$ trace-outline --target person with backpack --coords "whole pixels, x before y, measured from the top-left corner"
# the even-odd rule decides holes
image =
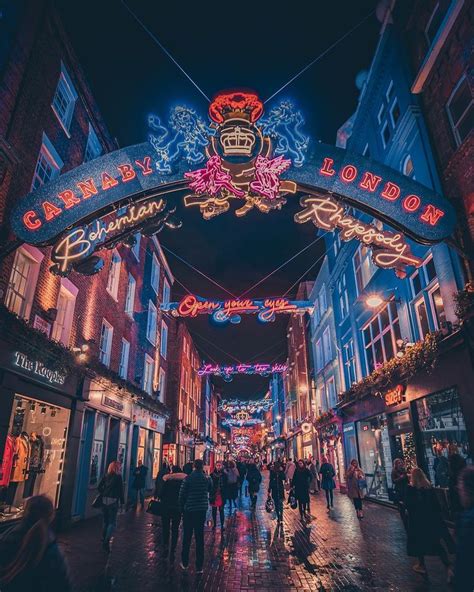
[[[102,497],[103,531],[103,548],[108,554],[110,551],[110,542],[113,532],[115,531],[119,506],[124,504],[123,482],[121,472],[121,464],[117,461],[113,461],[109,464],[107,472],[101,480],[98,486],[99,493]]]
[[[169,550],[170,556],[170,561],[174,561],[179,531],[179,527],[182,515],[179,503],[179,495],[181,486],[183,481],[187,476],[178,465],[173,465],[171,472],[163,476],[160,499],[161,503],[162,539],[164,553],[166,557]],[[171,544],[169,547],[170,535],[171,531]]]
[[[216,529],[217,523],[217,511],[219,511],[221,530],[222,532],[224,529],[224,516],[225,494],[227,486],[227,475],[224,470],[222,461],[217,461],[214,470],[211,474],[212,487],[209,500],[212,508],[213,529]]]
[[[236,500],[238,496],[239,480],[239,472],[233,460],[229,460],[227,468],[225,469],[225,473],[227,478],[226,489],[226,500],[229,500],[230,512],[232,512],[232,506],[237,507]]]

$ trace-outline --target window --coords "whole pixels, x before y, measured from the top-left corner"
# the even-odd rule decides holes
[[[102,154],[102,147],[99,141],[96,133],[89,121],[89,129],[88,138],[85,151],[84,162],[88,162],[95,159]]]
[[[430,47],[434,40],[442,22],[447,12],[449,5],[449,0],[444,0],[437,3],[429,19],[425,28],[425,36]]]
[[[35,168],[32,183],[31,190],[35,190],[35,189],[59,176],[61,170],[63,166],[63,162],[59,155],[45,133],[43,132],[42,143]]]
[[[137,261],[141,260],[140,259],[140,251],[141,235],[142,234],[138,233],[134,235],[135,241],[135,243],[133,247],[132,246],[132,251]]]
[[[327,309],[327,302],[326,289],[324,283],[319,293],[319,302],[321,318],[323,316]]]
[[[364,245],[360,245],[354,255],[353,264],[358,296],[360,295],[374,274],[377,268],[372,261],[369,248]]]
[[[316,370],[319,371],[323,368],[324,364],[323,359],[324,361],[323,350],[322,341],[320,338],[316,343],[315,347],[316,351]]]
[[[108,292],[116,301],[118,297],[118,292],[120,276],[121,258],[117,251],[113,251],[112,257],[110,265],[108,278],[107,289]]]
[[[368,374],[392,358],[398,350],[396,341],[401,339],[397,307],[395,302],[392,301],[387,304],[382,311],[373,317],[363,330],[364,343],[367,369]]]
[[[337,403],[335,384],[334,378],[332,376],[326,383],[326,397],[328,409],[334,407]]]
[[[419,338],[423,338],[429,331],[439,330],[446,319],[443,302],[438,282],[436,280],[436,269],[431,253],[425,260],[422,266],[415,271],[410,278],[412,295],[415,300],[412,304],[416,325],[418,329]]]
[[[163,286],[163,290],[162,303],[167,305],[170,301],[170,285],[166,279],[164,279]]]
[[[154,366],[154,361],[149,355],[145,354],[144,363],[144,369],[142,385],[143,390],[150,394],[153,394],[153,388]]]
[[[156,294],[158,294],[160,274],[160,265],[158,259],[154,253],[152,259],[150,279],[150,284]]]
[[[157,310],[155,306],[151,300],[149,300],[148,305],[147,323],[146,336],[149,341],[154,345],[156,345],[157,323]]]
[[[474,127],[474,101],[467,77],[464,75],[457,84],[450,97],[447,104],[447,110],[450,123],[457,146],[461,145]]]
[[[370,148],[368,143],[367,143],[364,148],[363,152],[363,156],[370,157]]]
[[[354,351],[354,344],[352,338],[343,346],[342,350],[346,388],[348,389],[356,380],[355,358]]]
[[[54,112],[69,138],[69,130],[76,100],[78,95],[74,88],[74,87],[65,67],[61,63],[61,71],[59,79],[53,99],[52,106]]]
[[[161,356],[166,360],[167,352],[168,330],[167,324],[163,320],[162,322],[161,331],[160,352]]]
[[[382,128],[381,135],[383,143],[384,148],[386,148],[389,142],[391,134],[390,128],[387,121],[385,123]]]
[[[395,128],[399,119],[400,115],[400,109],[397,98],[395,100],[390,109],[390,116],[393,128],[394,127]]]
[[[316,299],[314,303],[313,320],[314,326],[315,328],[319,323],[321,318],[319,305],[319,301],[316,297]]]
[[[403,160],[402,167],[402,171],[405,176],[412,178],[414,178],[414,167],[412,159],[410,155],[407,155]]]
[[[164,403],[165,401],[166,376],[165,370],[162,368],[160,368],[159,375],[159,380],[158,384],[159,396],[160,401]]]
[[[327,326],[323,333],[323,339],[324,361],[324,365],[326,365],[332,358],[332,354],[331,341],[330,330]]]
[[[100,362],[107,366],[110,366],[110,361],[112,345],[113,332],[113,328],[104,318],[103,320],[101,330],[100,342],[99,351],[100,349],[99,356]]]
[[[136,281],[130,273],[128,277],[128,282],[126,298],[125,305],[125,311],[129,316],[133,316],[136,285]]]
[[[75,294],[71,293],[65,286],[61,286],[56,306],[57,313],[52,332],[51,337],[54,340],[62,342],[66,347],[69,346],[70,337],[76,298]]]
[[[426,306],[426,302],[423,296],[419,301],[415,303],[415,311],[417,322],[419,334],[420,338],[423,338],[430,330],[427,311]]]
[[[385,113],[385,106],[383,103],[380,108],[377,116],[377,120],[379,124],[381,124],[383,119],[384,119]]]
[[[388,103],[390,103],[392,99],[393,95],[393,90],[394,86],[393,84],[393,80],[391,80],[387,89],[386,94],[386,99]]]
[[[122,343],[120,359],[119,368],[119,373],[120,377],[126,380],[128,375],[129,356],[130,350],[130,343],[126,339],[122,338]]]
[[[347,292],[346,275],[342,274],[341,278],[337,281],[337,286],[341,319],[344,319],[347,315],[349,311],[348,294]]]
[[[20,248],[16,252],[5,297],[5,306],[13,313],[27,320],[29,319],[41,260],[42,256],[37,260],[24,248]]]

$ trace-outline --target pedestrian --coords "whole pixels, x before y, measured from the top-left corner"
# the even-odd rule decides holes
[[[463,457],[459,454],[457,444],[451,443],[448,447],[449,480],[449,497],[452,515],[455,517],[462,511],[458,490],[458,485],[459,475],[466,466],[466,462]]]
[[[212,486],[210,478],[205,475],[203,469],[203,461],[197,458],[194,462],[194,468],[191,474],[184,479],[181,486],[179,496],[179,501],[180,507],[183,513],[183,532],[182,555],[181,568],[187,570],[189,566],[189,553],[193,535],[194,533],[196,550],[196,573],[200,575],[203,571],[204,555],[204,528],[209,502],[209,495]]]
[[[298,504],[300,516],[302,520],[310,513],[310,501],[309,490],[312,477],[311,473],[305,464],[303,460],[299,460],[291,482],[291,486]]]
[[[356,459],[353,459],[346,474],[347,494],[350,499],[352,499],[358,519],[363,519],[363,508],[362,503],[365,493],[366,485],[365,476]]]
[[[193,469],[193,463],[191,462],[186,462],[183,467],[183,471],[186,475],[190,475],[192,473]]]
[[[447,553],[441,542],[449,534],[443,520],[440,506],[437,500],[435,492],[429,480],[420,468],[416,467],[411,471],[411,483],[407,488],[405,497],[408,516],[407,547],[408,556],[418,557],[418,562],[413,565],[413,571],[426,575],[425,556],[439,556],[448,571],[448,580],[450,581],[453,575]]]
[[[247,475],[248,489],[250,497],[251,503],[251,509],[255,509],[257,501],[257,497],[262,479],[262,476],[255,463],[252,459],[251,459],[248,465],[247,470]]]
[[[290,483],[293,477],[296,467],[295,463],[293,462],[291,458],[289,458],[286,464],[285,469],[285,476],[287,483]],[[280,461],[275,461],[278,462]]]
[[[284,468],[280,461],[275,461],[270,471],[270,474],[268,492],[272,498],[274,503],[277,516],[277,520],[279,524],[282,523],[283,517],[283,503],[285,498],[284,493],[285,473]]]
[[[317,482],[316,480],[317,486],[317,491],[320,492],[321,490],[321,482],[319,477],[320,471],[320,463],[319,459],[317,459],[314,461],[316,472],[317,478],[316,476]]]
[[[51,525],[55,516],[55,512],[53,504],[49,498],[43,495],[39,495],[28,498],[25,503],[24,512],[20,522],[12,526],[0,535],[0,589],[4,592],[71,592],[72,586],[66,562],[57,544]]]
[[[404,460],[400,458],[396,458],[393,462],[391,477],[394,488],[395,498],[399,511],[400,516],[405,529],[407,529],[407,517],[405,500],[407,488],[409,484],[409,480],[405,465]]]
[[[333,465],[329,462],[327,457],[323,455],[322,459],[322,463],[318,473],[321,475],[321,487],[325,492],[327,504],[327,511],[334,507],[333,504],[333,494],[335,487],[335,482],[334,478],[336,473]]]
[[[168,462],[163,461],[162,465],[156,476],[155,480],[154,497],[159,499],[161,495],[161,489],[163,484],[163,480],[164,476],[170,473]]]
[[[241,458],[237,463],[237,467],[239,474],[239,494],[240,498],[242,495],[242,491],[243,485],[245,481],[247,469],[246,465],[242,462]]]
[[[142,509],[144,505],[144,494],[146,483],[146,477],[148,472],[148,468],[143,463],[142,459],[138,459],[137,467],[134,472],[134,477],[132,485],[132,490],[134,494],[132,502],[132,506],[135,507],[139,501]]]
[[[110,552],[110,542],[113,532],[115,531],[119,506],[124,504],[123,482],[121,472],[121,464],[117,461],[113,461],[109,464],[107,472],[102,478],[98,486],[99,493],[102,497],[103,531],[102,541],[104,550],[108,553]]]
[[[239,472],[233,460],[229,460],[227,464],[227,468],[224,469],[227,479],[225,494],[226,500],[229,500],[230,512],[232,512],[232,506],[237,507],[236,500],[238,495],[239,481]]]
[[[474,467],[471,465],[463,469],[459,477],[458,486],[458,490],[463,511],[459,516],[456,527],[456,555],[454,577],[454,592],[472,592],[474,589],[474,571],[473,567],[474,549]]]
[[[318,475],[316,470],[316,466],[313,459],[309,459],[306,461],[306,465],[311,474],[312,478],[310,485],[310,493],[311,493],[315,494],[317,490],[317,485]]]
[[[179,494],[182,483],[187,476],[178,465],[173,465],[171,472],[163,476],[163,480],[160,497],[161,505],[162,539],[164,554],[166,557],[170,553],[170,561],[174,561],[182,512],[179,503]],[[169,547],[170,535],[171,530],[171,545]]]
[[[439,487],[448,488],[449,486],[449,464],[448,460],[444,454],[445,448],[439,443],[437,443],[434,448],[435,457],[433,463],[433,469],[435,477],[435,486]]]
[[[217,511],[219,511],[221,530],[224,531],[224,517],[225,495],[227,483],[227,476],[225,472],[221,461],[217,461],[214,469],[210,476],[212,482],[212,486],[209,499],[212,509],[213,529],[216,529],[217,523]]]

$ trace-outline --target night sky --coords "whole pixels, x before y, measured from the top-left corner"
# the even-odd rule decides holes
[[[376,0],[289,3],[261,2],[239,3],[128,0],[128,5],[161,42],[209,98],[222,89],[248,88],[255,90],[263,101],[268,98],[302,68],[375,9]],[[58,0],[57,4],[66,28],[107,124],[121,146],[139,143],[147,139],[147,115],[152,112],[166,120],[170,107],[180,103],[192,106],[206,119],[208,103],[137,23],[119,0],[84,0],[77,2]],[[291,198],[283,210],[264,214],[254,211],[239,219],[229,212],[209,221],[203,221],[198,209],[180,210],[184,225],[180,230],[163,232],[159,238],[163,245],[207,274],[235,295],[239,295],[316,238],[315,226],[294,224],[293,220],[297,199]],[[358,94],[354,78],[360,70],[368,68],[378,39],[379,24],[374,13],[361,26],[266,106],[290,97],[303,112],[306,122],[305,130],[314,140],[334,144],[337,130],[355,110]],[[189,324],[204,359],[218,363],[283,361],[286,356],[286,329],[288,318],[282,315],[275,323],[262,325],[252,316],[244,317],[241,324],[215,328],[204,315]],[[324,252],[324,240],[320,241],[250,293],[249,297],[279,296],[284,294]],[[175,276],[190,291],[209,298],[224,299],[230,296],[167,253],[168,260]],[[224,394],[254,397],[265,394],[268,381],[259,377],[240,377],[224,386]],[[187,291],[176,281],[172,297],[177,300]],[[315,279],[319,266],[318,262],[303,279]],[[296,286],[288,295],[295,296]]]

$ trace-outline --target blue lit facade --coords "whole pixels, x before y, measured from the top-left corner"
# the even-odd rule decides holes
[[[325,236],[327,258],[315,283],[314,294],[322,283],[328,286],[328,307],[332,306],[334,317],[331,323],[335,336],[331,346],[337,350],[337,363],[330,359],[322,369],[315,354],[315,380],[318,393],[324,392],[322,385],[332,376],[340,394],[396,356],[402,357],[406,343],[421,342],[429,332],[443,331],[444,336],[440,349],[447,350],[446,355],[437,357],[436,369],[429,376],[423,371],[403,381],[404,400],[397,404],[387,405],[384,396],[397,384],[389,384],[375,395],[369,391],[358,398],[343,396],[336,405],[319,395],[315,425],[324,424],[326,408],[331,405],[342,422],[339,431],[333,428],[331,444],[336,454],[339,445],[343,447],[342,463],[347,467],[352,458],[357,458],[368,478],[368,496],[386,501],[392,498],[391,468],[394,458],[403,457],[409,466],[421,465],[435,484],[436,479],[433,463],[436,455],[447,455],[448,444],[456,444],[463,457],[469,457],[469,438],[465,420],[470,376],[456,377],[449,367],[456,356],[468,355],[457,327],[454,294],[464,286],[460,262],[455,252],[443,243],[430,248],[411,242],[412,252],[425,260],[418,270],[409,267],[406,279],[398,279],[393,271],[380,269],[372,263],[369,251],[356,240],[341,244],[336,232]],[[356,111],[338,133],[338,145],[396,169],[438,192],[441,188],[432,151],[417,97],[410,93],[411,75],[397,32],[392,25],[386,25],[383,31],[369,72],[362,87]],[[317,315],[312,323],[312,341],[320,340],[325,322],[316,323]],[[370,308],[365,300],[376,293],[383,301],[375,308]],[[356,216],[367,222],[374,221],[367,215],[357,212]],[[336,419],[328,419],[338,427]]]

